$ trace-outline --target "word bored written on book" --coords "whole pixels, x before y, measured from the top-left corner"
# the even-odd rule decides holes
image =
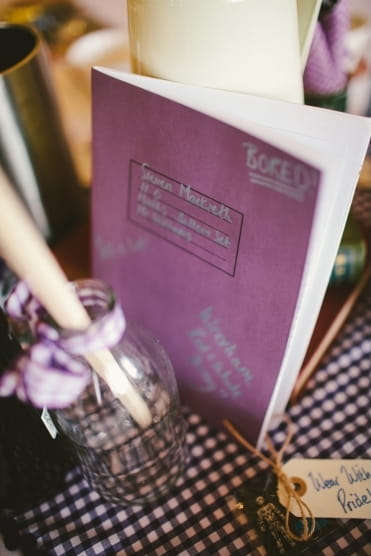
[[[135,223],[150,232],[232,276],[235,273],[239,243],[244,215],[219,201],[201,193],[189,185],[185,184],[166,176],[144,164],[131,160],[130,165],[129,194],[129,218]]]
[[[260,186],[267,187],[285,195],[299,202],[304,202],[307,196],[315,193],[318,176],[317,175],[317,170],[308,168],[308,166],[296,160],[296,161],[276,155],[272,156],[268,156],[266,152],[260,150],[257,144],[249,141],[243,143],[246,158],[245,163],[250,173],[250,181]]]

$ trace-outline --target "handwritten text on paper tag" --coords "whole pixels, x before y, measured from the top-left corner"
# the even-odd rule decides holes
[[[314,517],[323,518],[350,518],[371,519],[371,460],[353,459],[307,459],[293,458],[283,465],[283,471],[291,480],[301,488],[301,497],[310,509]],[[278,494],[281,504],[287,507],[288,499],[284,488],[279,483]],[[300,513],[296,503],[291,502],[290,512],[299,517]]]

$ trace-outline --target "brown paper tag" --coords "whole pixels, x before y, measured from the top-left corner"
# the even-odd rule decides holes
[[[291,480],[294,484],[297,492],[310,509],[315,518],[348,518],[371,519],[371,460],[355,459],[309,459],[293,458],[283,465],[282,470]],[[288,496],[281,482],[279,482],[277,492],[280,502],[284,507],[288,506]],[[289,510],[295,516],[300,516],[300,511],[296,502],[292,499]]]

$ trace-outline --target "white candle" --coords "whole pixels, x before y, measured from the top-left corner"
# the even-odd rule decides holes
[[[91,321],[89,316],[73,289],[68,286],[68,280],[25,208],[14,191],[2,170],[0,168],[0,254],[9,266],[19,278],[25,280],[33,294],[46,309],[61,328],[82,330],[88,327]],[[121,401],[136,422],[143,428],[147,427],[151,422],[151,414],[145,402],[120,368],[109,350],[102,350],[85,356],[87,360],[98,374],[105,380],[112,391]]]
[[[296,102],[303,102],[303,84],[297,9],[297,0],[127,0],[129,33],[132,62],[132,70],[137,73],[180,82],[259,95]]]

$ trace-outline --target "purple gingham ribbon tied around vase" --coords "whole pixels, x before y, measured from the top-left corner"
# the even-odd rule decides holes
[[[13,363],[13,367],[7,370],[0,378],[0,396],[9,396],[15,394],[20,400],[29,402],[38,408],[47,407],[51,409],[63,408],[74,402],[89,382],[91,377],[91,369],[82,355],[113,347],[121,338],[126,326],[124,314],[119,304],[115,304],[114,308],[94,322],[84,331],[74,331],[73,334],[64,335],[62,331],[47,322],[45,311],[38,301],[31,293],[25,282],[18,282],[8,298],[6,304],[6,311],[9,316],[15,319],[27,320],[35,338],[34,343],[27,347]]]

